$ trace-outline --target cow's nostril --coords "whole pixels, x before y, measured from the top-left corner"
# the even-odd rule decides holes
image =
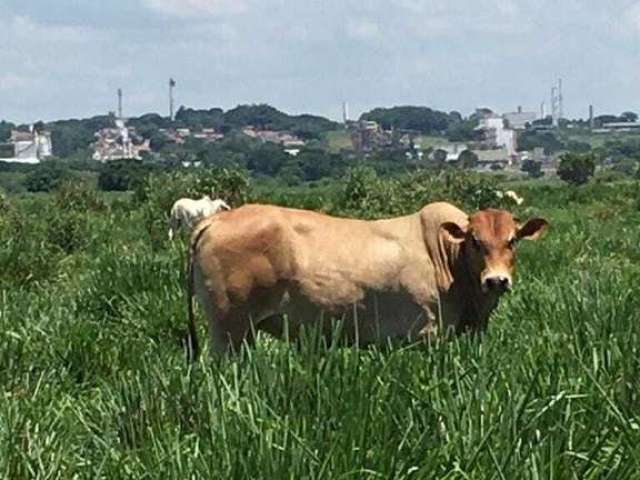
[[[510,287],[510,281],[508,277],[504,276],[497,276],[493,277],[489,277],[485,279],[485,283],[487,288],[491,290],[499,290],[504,291]]]

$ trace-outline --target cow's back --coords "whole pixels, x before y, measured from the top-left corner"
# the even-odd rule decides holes
[[[230,212],[222,212],[201,222],[196,228],[193,238],[198,243],[196,261],[218,305],[227,308],[242,306],[258,321],[274,313],[285,313],[297,325],[318,320],[321,311],[348,316],[351,334],[360,330],[359,340],[366,343],[377,337],[403,336],[418,331],[427,322],[424,313],[425,302],[416,303],[416,298],[434,298],[433,271],[426,256],[418,215],[374,222],[333,217],[314,212],[259,205],[247,205]],[[281,319],[271,319],[266,323],[273,334],[282,330]]]

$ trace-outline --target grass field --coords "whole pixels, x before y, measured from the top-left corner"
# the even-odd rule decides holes
[[[548,237],[521,246],[515,290],[499,305],[484,339],[462,337],[435,346],[363,350],[322,346],[312,340],[297,348],[265,338],[235,358],[215,361],[205,357],[188,369],[180,342],[187,312],[182,273],[185,254],[179,246],[151,246],[140,210],[116,198],[111,207],[89,214],[83,242],[66,254],[45,246],[45,235],[68,247],[69,228],[54,229],[58,218],[48,197],[24,198],[15,202],[27,224],[3,224],[0,252],[0,477],[10,479],[57,478],[136,478],[393,479],[640,478],[640,233],[636,184],[612,184],[572,190],[556,186],[522,186],[527,206],[520,214],[543,214],[553,225]],[[44,278],[15,281],[18,260]]]

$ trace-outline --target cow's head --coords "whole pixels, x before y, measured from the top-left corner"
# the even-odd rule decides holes
[[[548,227],[548,222],[541,218],[532,218],[523,225],[506,210],[489,209],[480,211],[470,216],[467,225],[460,225],[450,222],[442,223],[441,232],[446,241],[459,244],[472,275],[477,279],[483,292],[502,293],[509,289],[512,285],[515,260],[515,250],[518,241],[524,239],[536,240]]]

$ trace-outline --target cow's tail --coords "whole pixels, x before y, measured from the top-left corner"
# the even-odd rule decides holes
[[[203,233],[207,230],[209,223],[207,222],[194,231],[189,244],[188,252],[186,277],[188,318],[188,331],[186,343],[187,362],[193,362],[198,358],[199,352],[199,347],[194,312],[194,304],[193,300],[194,294],[194,261],[198,243]]]
[[[194,253],[190,245],[188,254],[187,275],[186,281],[187,285],[187,297],[188,319],[188,330],[186,344],[186,349],[187,361],[190,363],[194,362],[197,358],[199,354],[199,348],[195,321],[193,301],[194,289],[194,268],[193,261]]]

